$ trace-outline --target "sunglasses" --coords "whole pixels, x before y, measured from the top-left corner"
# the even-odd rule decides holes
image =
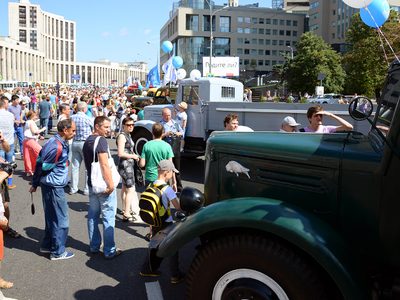
[[[135,125],[133,124],[125,124],[125,126],[129,127],[133,127]]]

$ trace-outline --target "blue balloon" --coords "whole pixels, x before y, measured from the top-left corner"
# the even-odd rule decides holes
[[[367,9],[361,8],[360,11],[361,18],[365,24],[369,26],[374,28],[382,26],[385,23],[389,16],[390,12],[390,6],[387,0],[373,0],[371,4],[367,6]]]
[[[170,53],[173,48],[173,46],[171,42],[169,41],[164,41],[162,44],[162,48],[165,52]]]
[[[183,64],[183,59],[179,56],[175,56],[172,61],[173,66],[177,69],[179,69]]]

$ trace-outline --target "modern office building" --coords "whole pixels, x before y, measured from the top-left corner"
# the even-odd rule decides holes
[[[291,13],[308,14],[309,8],[309,0],[272,0],[272,8],[277,9],[282,9],[286,11],[287,12]]]
[[[348,6],[341,0],[310,0],[309,13],[309,30],[311,30],[317,35],[323,38],[325,42],[329,44],[337,51],[344,52],[348,51],[348,45],[345,40],[347,31],[351,23],[350,18],[360,10]],[[389,3],[393,9],[399,11],[400,4],[400,0],[389,0]]]
[[[203,56],[210,56],[210,31],[212,27],[213,43],[212,48],[214,56],[239,56],[241,70],[250,69],[260,71],[271,71],[274,64],[284,64],[284,58],[280,53],[291,53],[302,34],[307,30],[306,14],[288,13],[281,9],[262,8],[257,5],[240,6],[238,1],[229,1],[226,6],[216,6],[211,0],[211,8],[207,0],[187,1],[182,0],[178,3],[174,3],[170,18],[160,31],[160,44],[167,40],[171,41],[174,46],[174,54],[182,57],[184,62],[183,68],[188,72],[194,69],[203,70],[202,63]],[[168,60],[168,54],[161,50],[161,65]]]
[[[108,85],[113,82],[119,85],[123,85],[129,76],[145,80],[148,72],[146,63],[141,64],[137,67],[129,66],[125,63],[118,63],[101,60],[97,62],[84,63],[76,61],[76,22],[64,19],[64,17],[43,11],[38,4],[32,4],[27,0],[19,0],[19,2],[8,2],[9,16],[9,37],[0,37],[0,74],[3,81],[23,81],[57,83],[86,83]],[[80,81],[72,81],[72,75],[80,75]]]

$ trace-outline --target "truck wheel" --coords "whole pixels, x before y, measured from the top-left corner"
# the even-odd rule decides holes
[[[195,257],[188,272],[186,291],[187,299],[196,300],[211,299],[215,300],[226,299],[254,299],[283,300],[294,299],[298,300],[323,299],[329,299],[327,292],[324,288],[321,274],[297,252],[279,241],[255,235],[237,234],[219,238],[206,245]]]
[[[141,128],[137,130],[134,130],[131,135],[132,139],[134,143],[134,148],[136,154],[141,155],[144,144],[151,140],[152,140],[152,134],[146,130]]]

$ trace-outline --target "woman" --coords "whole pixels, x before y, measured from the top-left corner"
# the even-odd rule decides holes
[[[26,115],[29,111],[29,109],[28,109],[26,104],[24,100],[21,100],[19,104],[20,104],[21,108],[21,112],[23,116],[23,120],[25,120],[26,122],[27,118],[26,120]]]
[[[118,170],[121,176],[122,180],[121,198],[123,207],[122,211],[123,217],[123,222],[133,222],[136,220],[132,215],[135,213],[130,210],[132,200],[134,196],[135,190],[134,160],[138,161],[139,156],[134,153],[134,143],[132,140],[130,135],[133,130],[134,126],[134,122],[132,118],[127,117],[122,121],[123,130],[117,138],[117,144],[119,160],[118,166]]]
[[[31,106],[31,110],[36,111],[37,111],[37,102],[36,93],[37,92],[33,91],[31,97],[30,95],[31,99],[31,103],[30,101]]]
[[[39,130],[35,122],[37,118],[36,111],[30,110],[26,115],[28,120],[25,124],[24,131],[24,136],[23,147],[24,155],[23,159],[24,159],[25,170],[28,176],[32,176],[35,169],[36,162],[40,151],[42,147],[41,147],[37,141],[40,133],[46,131],[46,126]],[[42,139],[44,137],[39,137]]]

